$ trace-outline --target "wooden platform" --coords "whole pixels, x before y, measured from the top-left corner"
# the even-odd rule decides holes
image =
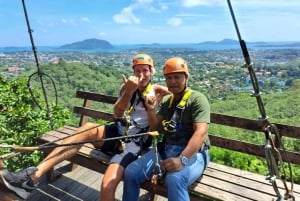
[[[65,173],[59,178],[52,183],[49,183],[45,177],[42,178],[40,183],[37,189],[32,192],[26,201],[91,201],[99,201],[99,194],[100,184],[102,180],[102,174],[91,170],[81,166],[77,166],[73,171],[69,171],[69,167],[65,166],[69,162],[65,162],[56,167],[60,171]],[[5,187],[1,182],[0,187],[0,201],[25,201],[14,193],[5,188]],[[121,182],[117,190],[116,195],[116,201],[120,201],[122,197],[123,183]],[[148,195],[146,191],[142,189],[140,196],[140,201],[144,201],[148,200]],[[167,199],[163,197],[159,197],[157,201],[167,201]]]
[[[232,201],[247,200],[267,201],[276,200],[275,192],[271,184],[265,178],[265,176],[245,171],[214,163],[210,162],[209,167],[205,171],[201,183],[196,186],[198,192],[202,192],[208,196],[212,195],[219,194],[219,199],[222,200]],[[294,193],[296,200],[300,200],[300,185],[294,185]],[[283,185],[281,181],[277,181],[280,188],[280,192],[284,195]]]
[[[275,195],[271,185],[266,183],[264,176],[255,174],[240,170],[235,169],[235,171],[231,168],[225,169],[219,165],[214,163],[210,163],[209,168],[206,169],[204,176],[200,184],[197,185],[197,191],[204,192],[209,196],[209,194],[220,194],[220,200],[231,201],[245,201],[249,200],[266,201],[276,200],[274,195]],[[49,183],[45,177],[43,177],[38,187],[30,196],[27,200],[30,201],[52,201],[56,200],[65,201],[99,201],[99,191],[102,178],[102,174],[84,167],[79,166],[72,171],[69,171],[69,167],[65,166],[68,162],[65,162],[58,166],[58,170],[65,173],[63,175],[52,183]],[[2,183],[0,186],[0,201],[24,201],[16,195],[5,188]],[[121,200],[122,196],[122,187],[123,183],[121,181],[116,193],[116,200]],[[300,185],[294,185],[294,194],[296,197],[296,201],[300,199]],[[148,198],[147,191],[141,189],[140,201],[146,201]],[[157,201],[167,201],[167,198],[159,196]],[[245,183],[245,180],[250,186],[239,186],[238,183]],[[220,172],[220,168],[225,170],[224,172]],[[217,185],[219,189],[216,188]]]
[[[210,162],[208,167],[205,171],[203,177],[196,182],[194,184],[190,189],[191,196],[191,200],[221,200],[236,201],[245,200],[270,201],[275,198],[275,192],[272,186],[265,178],[265,176],[218,164]],[[87,144],[82,147],[77,155],[69,160],[78,164],[84,164],[84,166],[95,171],[100,172],[104,170],[103,164],[98,161],[92,160],[88,156],[93,149],[93,145]],[[75,130],[75,127],[65,126],[65,127],[49,132],[39,139],[43,143],[63,138],[68,135],[72,134]],[[143,188],[157,194],[165,196],[166,194],[166,189],[155,185],[154,186],[148,182],[143,185]],[[300,200],[300,185],[294,185],[294,193],[298,200]],[[283,186],[281,181],[277,181],[283,193]],[[101,179],[98,179],[99,183],[96,189],[99,189]],[[89,180],[90,175],[85,179]],[[193,196],[193,194],[197,194],[197,196]],[[61,143],[59,141],[55,143]]]

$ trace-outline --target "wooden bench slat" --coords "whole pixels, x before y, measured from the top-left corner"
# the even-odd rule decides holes
[[[256,156],[265,157],[265,151],[263,145],[259,145],[251,143],[244,142],[236,140],[234,140],[209,134],[211,144],[214,146],[241,152]],[[296,164],[299,163],[300,153],[298,153],[290,151],[286,151],[285,154],[287,155],[288,159],[286,157],[283,157],[283,161],[287,162],[287,160],[288,160],[292,163]],[[284,153],[281,149],[282,157]]]
[[[243,200],[244,198],[252,200],[259,200],[257,201],[266,200],[273,200],[271,199],[275,197],[268,194],[262,193],[258,191],[251,189],[232,183],[217,179],[217,178],[210,177],[206,176],[207,177],[203,177],[202,181],[194,188],[194,190],[205,195],[210,193],[204,191],[203,188],[204,185],[213,187],[220,190],[220,194],[217,194],[222,196],[224,192],[227,192],[231,194],[231,195],[224,200],[234,200],[231,196],[234,195],[234,197],[239,197],[239,200]],[[214,197],[218,198],[215,194]]]
[[[221,189],[218,189],[213,186],[206,185],[202,185],[200,188],[200,185],[198,189],[198,186],[194,191],[202,196],[207,198],[207,200],[212,200],[233,201],[253,201],[253,200],[241,197],[241,196],[233,194],[230,192],[225,191]]]
[[[256,131],[262,131],[262,127],[263,128],[265,123],[262,121],[250,119],[239,117],[235,117],[228,115],[221,114],[215,113],[211,113],[211,123],[233,127],[251,130]]]
[[[111,113],[104,112],[95,110],[89,109],[82,107],[76,106],[73,108],[73,112],[76,113],[91,117],[92,118],[98,119],[102,119],[108,121],[114,121],[114,119]]]
[[[96,93],[92,92],[82,91],[78,90],[76,93],[76,97],[78,98],[82,98],[83,99],[96,101],[110,104],[114,104],[117,100],[117,97],[113,96],[112,96],[101,94]]]
[[[210,134],[209,137],[212,146],[221,147],[226,149],[230,149],[232,150],[241,152],[253,155],[255,155],[263,157],[265,156],[265,153],[262,145],[258,145],[240,141],[217,136],[215,135]]]
[[[260,120],[247,119],[247,118],[233,116],[222,114],[215,113],[211,113],[211,123],[227,126],[233,127],[250,130],[263,132],[263,127],[264,129],[267,122]],[[285,136],[300,139],[300,127],[293,126],[280,124],[278,123],[273,123],[277,128],[282,136]],[[275,133],[274,129],[273,131],[272,129],[272,133]]]
[[[204,174],[206,179],[209,178],[214,178],[224,182],[229,183],[236,185],[239,185],[240,187],[250,189],[256,191],[259,193],[273,192],[274,191],[272,185],[267,181],[266,181],[264,177],[260,177],[261,175],[252,174],[253,178],[249,178],[248,175],[244,176],[243,173],[245,171],[241,171],[241,174],[237,174],[237,175],[229,173],[228,173],[218,170],[210,168],[207,168]],[[277,181],[282,190],[283,189],[283,185],[281,181]],[[202,179],[201,183],[206,183]]]
[[[221,170],[226,173],[241,177],[258,182],[267,184],[271,186],[271,185],[266,179],[265,181],[265,176],[247,171],[238,169],[223,165],[212,162],[209,163],[209,167],[210,169],[214,169],[220,171],[222,171]],[[298,194],[300,194],[300,185],[294,185],[294,192]],[[278,186],[283,189],[284,188],[282,182],[278,180]],[[290,185],[290,182],[288,182],[288,185]],[[203,173],[206,174],[206,173],[207,172]]]
[[[276,197],[275,192],[271,184],[267,181],[266,181],[264,176],[233,168],[221,165],[211,162],[206,170],[205,169],[204,175],[200,182],[194,184],[190,187],[199,192],[206,193],[203,190],[203,185],[213,186],[215,189],[217,186],[215,183],[220,183],[225,182],[228,188],[229,188],[231,193],[236,193],[239,195],[250,198],[254,195],[259,197],[259,195],[266,194],[266,198],[270,196],[271,197]],[[300,199],[300,195],[299,190],[300,185],[294,185],[294,195],[296,198],[296,200]],[[284,194],[285,190],[281,181],[277,180],[277,183],[280,188],[281,193]],[[226,190],[225,186],[220,188],[223,190]],[[243,191],[242,188],[248,189]],[[289,188],[291,183],[288,183]],[[230,188],[228,187],[233,186],[234,188]],[[238,192],[234,190],[239,189]],[[235,187],[237,184],[238,188]],[[271,200],[270,198],[266,200]]]

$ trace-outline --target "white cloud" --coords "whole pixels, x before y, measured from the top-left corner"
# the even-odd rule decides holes
[[[169,9],[168,8],[168,6],[166,5],[161,5],[160,7],[162,11]]]
[[[120,14],[115,14],[113,18],[116,23],[125,24],[138,24],[140,23],[140,19],[136,17],[132,11],[132,8],[130,7],[126,7],[125,9],[124,7]]]
[[[182,0],[182,5],[185,7],[193,7],[202,5],[206,5],[207,3],[206,1],[200,0]]]
[[[153,2],[153,0],[137,0],[136,3],[139,4],[148,4]]]
[[[265,1],[260,0],[244,1],[238,1],[236,0],[232,2],[232,4],[238,6],[248,8],[255,8],[255,9],[264,7],[265,8],[270,8],[274,7],[281,8],[290,8],[299,7],[300,5],[300,4],[299,0],[288,0],[290,1],[282,0],[275,0],[277,1],[271,0],[263,0]]]
[[[82,17],[81,20],[83,22],[90,23],[90,19],[87,17]]]
[[[134,12],[134,11],[138,10],[138,11],[142,10],[150,12],[156,13],[160,12],[160,9],[157,9],[150,4],[152,4],[154,0],[135,0],[135,2],[124,8],[122,10],[119,14],[115,14],[113,17],[113,19],[116,23],[125,24],[138,24],[141,22],[140,18],[138,18]],[[163,9],[165,9],[165,7],[160,8]]]
[[[76,23],[74,19],[70,19],[62,18],[61,21],[64,25],[65,24],[76,25]]]
[[[100,32],[99,34],[98,32],[98,36],[102,37],[108,35],[104,32]]]
[[[197,14],[193,13],[182,13],[175,15],[178,17],[205,17],[206,15],[205,14],[201,14],[195,13]]]
[[[246,1],[236,0],[231,0],[231,3],[233,7],[242,8],[252,9],[273,8],[292,8],[299,7],[300,5],[300,1],[298,0],[289,0],[288,2],[285,0],[257,0]],[[188,8],[200,6],[228,6],[226,0],[180,0],[182,6]]]
[[[223,0],[182,0],[182,5],[185,7],[189,7],[204,6],[216,5],[220,5],[224,4],[224,1],[226,0],[221,1]]]
[[[172,17],[174,18],[170,18],[167,22],[167,24],[171,25],[172,26],[176,27],[182,24],[182,19],[177,17]]]

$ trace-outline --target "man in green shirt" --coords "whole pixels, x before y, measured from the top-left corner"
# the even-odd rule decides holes
[[[153,149],[138,159],[127,166],[124,176],[124,184],[123,201],[137,201],[139,194],[140,184],[146,180],[152,179],[155,183],[155,179],[165,176],[165,182],[168,194],[168,200],[175,201],[189,201],[188,187],[201,176],[209,161],[208,144],[208,126],[210,122],[210,107],[207,99],[202,93],[192,90],[187,87],[187,83],[189,76],[188,67],[186,61],[178,57],[167,59],[163,71],[168,89],[172,94],[164,97],[160,104],[157,113],[155,110],[156,98],[153,96],[147,96],[145,101],[148,111],[148,119],[151,130],[158,130],[163,136],[163,140],[157,147],[159,154],[156,155],[157,151]]]

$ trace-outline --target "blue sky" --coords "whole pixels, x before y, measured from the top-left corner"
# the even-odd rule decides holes
[[[112,45],[125,44],[158,43],[196,43],[206,41],[219,41],[226,38],[235,39],[237,38],[226,0],[25,0],[30,24],[33,31],[33,37],[36,46],[58,46],[90,38],[95,38],[109,41]],[[300,0],[231,0],[242,38],[247,42],[262,41],[300,41]],[[11,46],[30,46],[30,41],[21,0],[0,0],[0,47]]]

